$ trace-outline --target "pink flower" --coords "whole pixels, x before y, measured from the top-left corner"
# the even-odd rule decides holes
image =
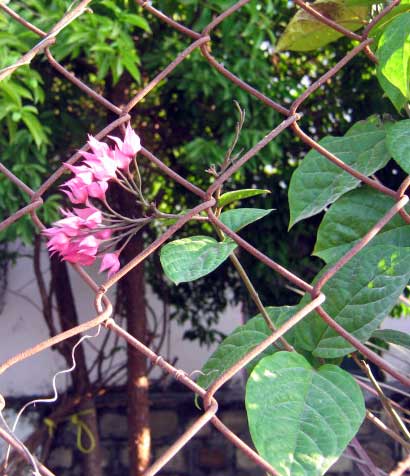
[[[97,252],[102,238],[100,233],[90,234],[90,231],[99,227],[102,222],[102,215],[100,211],[94,207],[87,207],[83,209],[74,209],[74,213],[70,211],[60,210],[65,217],[54,223],[54,226],[42,232],[49,238],[47,246],[49,250],[52,254],[58,252],[63,260],[84,265],[90,265],[95,261]]]
[[[93,174],[91,169],[85,165],[75,166],[72,165],[68,163],[64,163],[63,165],[73,173],[74,173],[75,177],[76,178],[82,181],[87,184],[91,183],[93,179]]]
[[[97,155],[86,152],[80,151],[81,155],[86,158],[85,163],[88,169],[92,175],[94,179],[107,181],[111,179],[116,177],[117,164],[113,157],[113,150],[108,150],[106,154]]]
[[[88,186],[86,182],[82,179],[78,177],[71,179],[64,183],[61,187],[64,193],[68,196],[70,200],[73,204],[77,204],[86,203],[88,200],[88,192],[87,188]]]
[[[65,260],[73,263],[77,263],[83,265],[91,265],[95,260],[99,245],[101,241],[92,235],[81,237],[74,237],[67,234],[64,228],[60,229],[55,227],[45,230],[43,233],[50,238],[49,239],[47,246],[49,250],[52,254],[59,253],[60,257]]]
[[[84,221],[84,225],[90,228],[94,228],[102,223],[102,215],[101,211],[96,208],[92,206],[89,206],[85,208],[75,208],[73,209],[76,215]],[[62,211],[63,214],[73,214],[70,212],[66,212]]]
[[[110,137],[115,143],[114,148],[90,135],[88,142],[92,152],[79,151],[84,159],[81,165],[64,164],[75,176],[66,182],[61,187],[73,204],[85,204],[84,208],[75,208],[71,211],[60,210],[64,217],[43,232],[48,238],[47,247],[52,254],[58,253],[63,260],[82,265],[90,265],[96,260],[99,246],[104,243],[103,256],[100,271],[108,271],[109,277],[120,269],[119,255],[121,250],[109,253],[105,252],[113,248],[118,240],[109,240],[116,230],[124,229],[121,225],[121,220],[115,220],[108,227],[104,225],[102,212],[90,204],[90,197],[99,199],[107,205],[105,195],[111,180],[121,181],[122,175],[116,176],[120,169],[129,170],[130,162],[141,148],[139,137],[128,124],[123,140],[115,137]],[[131,233],[127,225],[126,229]]]
[[[114,152],[114,156],[117,162],[119,168],[124,169],[128,167],[131,160],[141,149],[140,138],[134,131],[129,123],[128,123],[123,141],[117,137],[111,136],[107,136],[115,142],[117,147]]]
[[[47,246],[52,255],[57,252],[63,256],[69,245],[70,238],[67,234],[62,231],[55,228],[51,228],[43,231],[43,235],[44,234],[49,237],[49,240]]]
[[[106,181],[92,181],[92,175],[89,181],[87,175],[83,174],[81,175],[69,180],[62,185],[61,187],[73,204],[87,204],[89,196],[104,201],[105,199],[105,193],[108,188],[108,185]]]
[[[128,156],[123,153],[116,147],[113,153],[114,159],[116,162],[118,168],[123,170],[127,170],[129,167],[130,162],[131,164],[132,157]]]
[[[118,271],[120,267],[119,255],[118,251],[113,253],[107,253],[104,255],[101,263],[100,272],[107,271],[108,269],[108,277],[110,277]]]
[[[104,202],[106,198],[105,195],[106,190],[107,192],[108,186],[107,182],[103,181],[97,181],[99,182],[94,182],[87,186],[87,191],[90,197],[96,198]]]
[[[109,148],[108,144],[99,141],[91,135],[88,135],[88,143],[90,146],[94,154],[95,155],[99,157],[100,156],[108,155],[110,149]]]
[[[88,266],[92,264],[95,260],[98,249],[100,242],[97,238],[92,235],[86,237],[79,240],[73,241],[69,243],[69,245],[62,256],[64,260],[82,265]]]

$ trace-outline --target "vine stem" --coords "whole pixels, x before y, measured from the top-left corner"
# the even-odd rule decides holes
[[[229,257],[233,265],[238,273],[244,284],[248,292],[255,304],[265,321],[270,330],[274,333],[277,329],[272,322],[270,317],[265,308],[259,296],[248,275],[237,257],[232,253]],[[291,352],[295,350],[287,341],[284,337],[280,337],[279,340],[287,351]],[[215,227],[215,231],[220,239],[223,240],[225,237],[222,231]],[[279,349],[282,350],[276,343],[272,344]]]

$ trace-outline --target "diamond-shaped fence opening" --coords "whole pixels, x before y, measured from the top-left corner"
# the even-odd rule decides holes
[[[410,383],[409,378],[400,374],[389,363],[366,347],[336,322],[322,307],[327,296],[321,291],[326,282],[337,273],[399,212],[408,223],[410,219],[405,212],[407,181],[397,190],[392,190],[352,168],[320,145],[298,126],[300,108],[318,88],[322,87],[356,56],[365,54],[375,60],[369,46],[372,40],[368,38],[369,30],[386,15],[398,2],[394,2],[377,15],[369,26],[360,34],[354,33],[337,24],[301,0],[296,0],[297,4],[325,24],[359,43],[321,77],[307,88],[288,108],[278,103],[242,80],[217,61],[211,54],[212,36],[213,30],[230,15],[241,15],[241,9],[249,0],[238,1],[214,19],[200,32],[194,31],[162,13],[145,0],[136,2],[164,22],[166,28],[173,28],[192,42],[174,60],[123,106],[113,104],[76,77],[53,57],[49,47],[57,42],[60,31],[84,13],[92,0],[84,0],[70,9],[49,32],[44,32],[22,18],[3,2],[0,8],[13,19],[39,36],[39,41],[17,61],[0,71],[0,80],[5,79],[23,65],[28,65],[36,56],[43,55],[58,75],[82,90],[85,94],[118,117],[95,135],[100,141],[118,127],[122,127],[132,118],[133,108],[195,50],[200,51],[208,65],[236,86],[282,115],[284,119],[255,145],[244,153],[217,178],[207,190],[202,190],[168,166],[145,147],[141,152],[145,159],[153,163],[160,173],[179,184],[198,199],[197,205],[185,213],[172,225],[114,275],[101,285],[92,280],[81,266],[74,266],[95,295],[96,316],[83,324],[58,334],[15,356],[0,365],[0,374],[16,364],[60,342],[102,325],[142,353],[151,361],[203,399],[204,412],[195,422],[144,474],[155,475],[204,425],[211,424],[258,465],[269,473],[275,475],[279,474],[273,467],[223,424],[217,415],[218,404],[214,393],[254,358],[279,339],[314,310],[319,314],[326,323],[371,361],[405,385]],[[106,295],[107,291],[143,261],[154,253],[181,228],[200,212],[206,212],[211,223],[237,243],[243,251],[251,254],[274,272],[278,273],[292,285],[310,296],[310,300],[293,315],[288,321],[217,379],[208,390],[201,389],[185,372],[176,368],[121,327],[112,317],[112,304]],[[395,200],[394,206],[376,225],[312,286],[274,260],[257,249],[223,224],[214,213],[215,193],[237,170],[250,160],[254,160],[260,150],[285,130],[291,131],[309,147],[316,150],[330,161],[365,184]],[[16,176],[0,163],[0,172],[27,196],[27,205],[9,216],[0,225],[0,231],[25,216],[29,216],[40,231],[44,226],[36,213],[42,206],[47,192],[65,172],[64,166],[59,167],[37,190],[32,190]],[[52,475],[50,471],[37,461],[8,428],[0,428],[0,436],[43,475]],[[77,151],[68,161],[72,165],[82,157]],[[89,146],[85,145],[82,150],[87,151]]]

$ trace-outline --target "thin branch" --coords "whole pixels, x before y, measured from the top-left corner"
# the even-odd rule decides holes
[[[34,273],[39,291],[42,305],[42,313],[46,322],[49,332],[51,338],[57,334],[57,330],[55,326],[54,321],[52,302],[52,289],[50,283],[50,288],[48,291],[44,280],[43,273],[41,269],[41,236],[36,234],[34,241],[34,248],[33,265]]]
[[[396,468],[389,473],[389,476],[403,476],[410,467],[410,455],[407,455],[406,458],[401,461],[397,464]]]

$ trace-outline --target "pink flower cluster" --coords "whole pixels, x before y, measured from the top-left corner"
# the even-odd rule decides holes
[[[109,181],[116,178],[117,169],[127,171],[133,158],[141,148],[139,136],[132,129],[129,124],[126,129],[125,136],[123,141],[116,137],[109,136],[116,144],[114,149],[110,148],[106,143],[100,142],[90,135],[88,143],[93,153],[80,151],[80,154],[86,159],[83,165],[77,166],[66,164],[65,165],[70,171],[74,173],[75,177],[64,184],[62,188],[73,204],[86,204],[89,197],[105,201],[105,194],[107,190]]]
[[[58,253],[63,260],[87,266],[93,264],[98,257],[102,257],[100,271],[108,271],[108,277],[117,272],[120,266],[119,255],[121,250],[106,252],[110,247],[109,243],[100,255],[98,255],[99,247],[108,243],[116,227],[112,226],[108,227],[103,221],[103,213],[90,203],[90,198],[98,199],[106,203],[105,194],[110,180],[117,180],[117,171],[121,170],[129,174],[130,163],[141,148],[139,137],[128,124],[123,141],[116,137],[110,137],[115,143],[114,149],[90,136],[88,143],[93,153],[79,151],[84,158],[83,164],[76,166],[64,164],[74,174],[74,178],[69,180],[61,187],[73,204],[84,204],[85,208],[75,208],[71,211],[61,210],[64,218],[54,223],[52,227],[44,230],[43,234],[48,238],[47,247],[52,254]]]

